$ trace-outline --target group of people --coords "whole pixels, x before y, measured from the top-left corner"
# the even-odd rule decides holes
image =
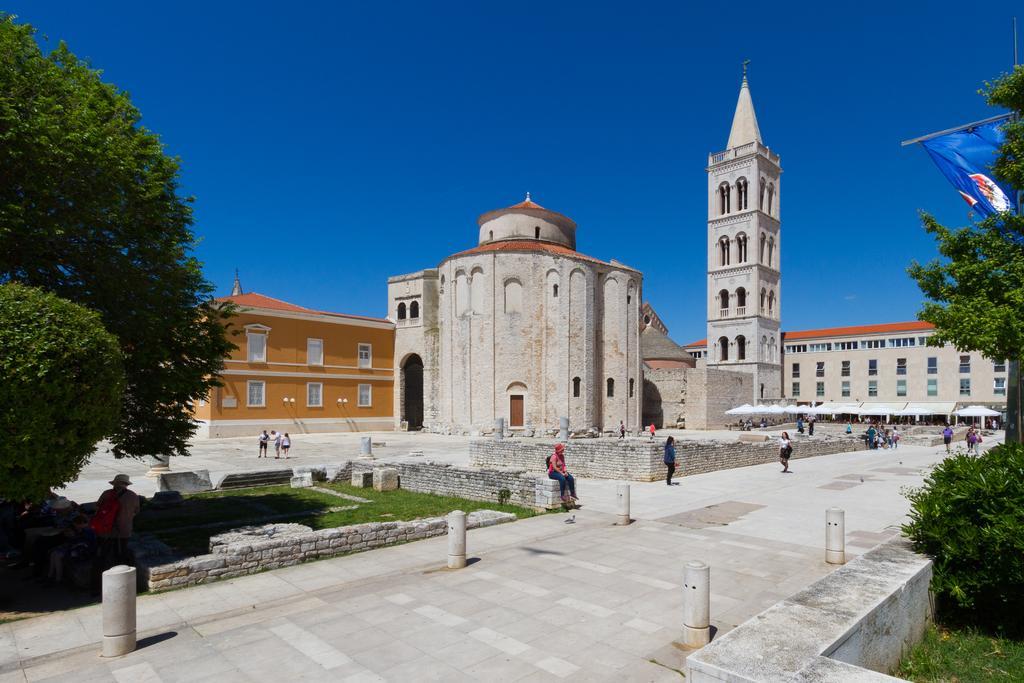
[[[290,437],[288,433],[282,433],[272,429],[268,434],[267,430],[263,430],[258,438],[258,458],[268,457],[268,448],[270,443],[273,443],[275,450],[275,459],[280,459],[283,453],[286,460],[290,457],[288,455],[291,445]]]
[[[888,428],[881,424],[870,423],[868,428],[864,434],[865,443],[869,449],[893,449],[898,448],[902,435],[898,428],[894,425]],[[847,434],[852,432],[852,424],[848,424]]]
[[[65,497],[50,492],[43,501],[0,501],[0,552],[12,568],[29,567],[31,577],[43,582],[61,583],[68,574],[68,569],[78,566],[89,584],[94,583],[100,572],[112,566],[130,562],[127,544],[133,530],[133,521],[141,506],[140,497],[128,488],[132,483],[127,474],[119,474],[110,482],[111,488],[103,492],[94,506],[81,506]]]

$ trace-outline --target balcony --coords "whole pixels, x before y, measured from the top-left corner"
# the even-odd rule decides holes
[[[752,142],[733,149],[711,154],[709,156],[708,164],[713,165],[721,163],[728,160],[739,158],[756,153],[766,158],[775,163],[779,163],[779,157],[776,153],[771,152],[769,148],[756,142]]]
[[[720,309],[719,312],[719,318],[723,319],[729,317],[729,309]]]
[[[736,316],[745,316],[746,314],[746,307],[744,306],[738,306],[736,309]]]

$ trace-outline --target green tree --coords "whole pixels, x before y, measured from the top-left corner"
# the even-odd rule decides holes
[[[912,263],[908,271],[929,301],[924,304],[918,318],[935,324],[936,332],[932,338],[936,344],[949,343],[964,351],[979,351],[990,359],[1020,361],[1024,348],[1024,217],[1004,212],[962,228],[947,228],[926,213],[922,219],[926,231],[935,237],[942,260],[934,260],[927,264]],[[1004,126],[1007,138],[993,167],[996,177],[1016,188],[1024,188],[1024,122],[1020,117],[1024,112],[1024,66],[987,86],[986,94],[990,105],[1006,108],[1017,114],[1017,118]],[[1009,380],[1011,418],[1019,415],[1019,377],[1015,372]],[[1020,439],[1019,425],[1014,435]]]
[[[117,339],[105,329],[97,313],[41,290],[11,283],[0,285],[0,413],[0,433],[4,434],[5,446],[0,452],[0,497],[40,499],[47,490],[74,480],[92,453],[96,442],[117,425],[123,389],[122,356]]]
[[[63,43],[46,57],[34,40],[34,29],[0,13],[0,283],[15,281],[44,289],[99,312],[105,327],[118,338],[124,356],[125,388],[119,423],[109,436],[116,456],[183,455],[196,426],[189,410],[190,402],[209,393],[232,346],[223,327],[230,310],[213,304],[211,285],[203,279],[200,263],[193,256],[191,199],[178,196],[179,160],[166,155],[157,136],[140,125],[140,114],[125,92],[101,81],[100,74],[73,55]]]

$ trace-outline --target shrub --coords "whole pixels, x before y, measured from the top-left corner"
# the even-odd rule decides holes
[[[1024,444],[1013,443],[996,446],[983,456],[976,458],[961,454],[946,458],[926,479],[923,486],[907,493],[911,503],[910,522],[902,528],[918,551],[928,554],[934,561],[933,589],[937,595],[988,624],[1017,628],[1024,612]]]
[[[0,432],[4,437],[4,448],[0,452],[0,497],[16,499],[25,497],[39,499],[49,488],[58,487],[75,479],[100,440],[117,426],[123,387],[122,358],[117,339],[105,330],[97,313],[51,294],[18,284],[4,284],[0,288]]]

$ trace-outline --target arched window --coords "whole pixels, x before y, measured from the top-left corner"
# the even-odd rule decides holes
[[[440,281],[440,289],[439,294],[443,295],[445,292],[445,276],[441,274]]]
[[[729,302],[730,296],[728,290],[723,289],[719,291],[720,310],[727,310],[729,307]]]
[[[741,233],[736,236],[737,256],[737,263],[745,263],[747,260],[747,249],[748,239],[745,233]]]
[[[766,184],[766,181],[763,177],[760,179],[759,194],[759,204],[758,208],[763,211],[765,208]]]
[[[768,359],[767,352],[767,336],[762,336],[759,349],[759,360],[764,361]]]
[[[606,394],[608,398],[614,397],[614,387],[615,383],[613,378],[608,378],[606,384]]]
[[[741,177],[736,181],[737,197],[737,210],[741,211],[747,209],[748,185],[746,178]]]
[[[410,304],[409,309],[409,315],[410,319],[415,319],[419,318],[419,305],[418,301],[413,300]]]
[[[493,230],[492,230],[490,231],[489,232],[489,236],[488,240],[491,241],[493,241]]]
[[[775,295],[774,291],[770,291],[768,297],[768,317],[774,317],[775,301]]]
[[[474,267],[471,272],[469,286],[470,290],[471,312],[477,314],[481,314],[485,313],[484,295],[485,283],[484,274],[482,268],[478,267]]]
[[[721,237],[719,243],[719,251],[720,249],[719,258],[720,266],[726,266],[730,264],[730,257],[731,245],[729,237]]]
[[[774,215],[774,202],[775,188],[774,183],[769,183],[768,188],[767,213],[770,215]]]
[[[718,342],[719,350],[719,361],[724,362],[729,360],[729,343],[728,338],[723,336],[719,338]]]
[[[770,362],[777,362],[777,345],[776,340],[773,336],[769,342],[769,358]]]
[[[552,296],[557,299],[559,292],[559,288],[558,284],[553,284],[552,289]]]
[[[628,395],[631,399],[634,395],[634,384],[635,380],[632,378],[629,379],[628,388]]]
[[[764,313],[766,304],[767,290],[763,287],[760,292],[760,304],[759,313],[762,314]]]
[[[765,233],[761,233],[760,239],[759,254],[759,263],[763,264],[765,263],[766,241],[766,237]]]
[[[735,341],[736,347],[736,360],[745,360],[745,351],[746,341],[743,335],[737,336]]]
[[[736,291],[736,305],[738,308],[746,306],[746,291],[744,287],[739,287]]]
[[[775,242],[774,237],[770,237],[768,241],[768,258],[767,265],[771,267],[775,266],[774,252]]]
[[[731,212],[731,190],[730,186],[727,182],[723,182],[719,188],[720,210],[720,215],[724,215]]]
[[[539,226],[535,226],[535,239],[540,239],[541,233],[541,229]]]
[[[402,302],[398,304],[397,312],[397,316],[398,320],[406,320],[406,303]]]
[[[572,396],[576,398],[580,397],[581,389],[581,380],[579,376],[572,378]]]

